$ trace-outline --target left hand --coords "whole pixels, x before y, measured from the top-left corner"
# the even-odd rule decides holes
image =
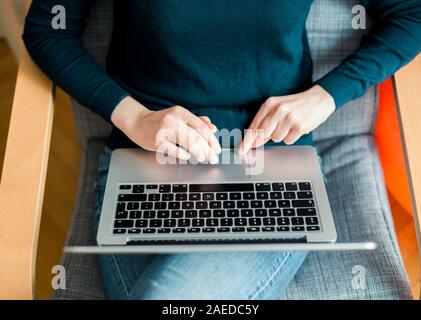
[[[315,85],[310,89],[302,93],[286,96],[272,97],[266,100],[255,116],[247,131],[239,150],[240,154],[245,154],[252,148],[260,147],[270,140],[277,142],[283,141],[289,145],[294,143],[302,136],[309,133],[314,130],[327,120],[334,111],[336,107],[333,97],[319,85]]]

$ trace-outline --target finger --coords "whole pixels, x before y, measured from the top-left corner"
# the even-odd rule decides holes
[[[286,121],[282,121],[280,122],[279,122],[276,128],[271,137],[274,142],[278,143],[284,140],[288,134],[290,130],[290,127]]]
[[[246,130],[246,133],[244,138],[241,144],[239,149],[239,153],[243,155],[246,154],[252,148],[253,144],[257,137],[257,130],[252,128],[250,128]]]
[[[165,141],[158,149],[157,151],[178,159],[184,160],[188,161],[191,157],[191,154],[182,148],[178,147],[174,144],[168,141]]]
[[[189,126],[197,130],[208,143],[209,145],[215,152],[217,154],[221,153],[221,147],[218,140],[216,138],[214,134],[206,123],[201,119],[186,109],[184,109],[184,118]]]
[[[212,123],[209,117],[205,116],[200,116],[199,118],[206,123],[213,133],[215,133],[217,131],[217,127]]]
[[[252,148],[258,148],[266,144],[270,139],[271,138],[265,138],[257,137],[257,138],[254,142],[252,146]]]
[[[294,144],[302,135],[302,132],[296,128],[292,128],[287,135],[284,140],[284,142],[288,145]]]
[[[279,118],[273,112],[271,113],[270,113],[263,119],[258,128],[261,129],[260,134],[259,136],[263,139],[269,139],[272,135],[277,126],[277,125],[281,119],[277,119]]]
[[[207,160],[211,163],[217,163],[218,158],[215,152],[209,145],[207,141],[194,129],[188,126],[184,123],[178,126],[180,127],[177,139],[179,144],[187,150],[191,154],[195,157],[197,161],[201,162],[205,162]]]

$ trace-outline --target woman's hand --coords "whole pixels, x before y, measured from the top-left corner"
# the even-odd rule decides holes
[[[314,130],[327,120],[330,115],[334,112],[336,106],[333,98],[328,92],[318,85],[314,85],[311,89],[301,93],[292,95],[276,97],[272,97],[266,100],[256,115],[247,131],[239,150],[240,154],[246,154],[252,148],[260,147],[270,140],[277,142],[283,141],[289,145],[295,143],[301,136]]]
[[[122,100],[113,113],[111,117],[112,123],[121,130],[135,143],[146,150],[160,152],[184,160],[188,160],[193,156],[197,161],[201,162],[218,163],[218,155],[222,151],[218,141],[215,136],[216,128],[207,117],[198,117],[183,107],[177,106],[159,111],[152,111],[146,108],[132,98],[129,97]]]

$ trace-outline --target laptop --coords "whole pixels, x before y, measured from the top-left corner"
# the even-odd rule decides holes
[[[217,165],[184,162],[152,152],[139,149],[117,149],[112,153],[97,237],[98,244],[102,247],[119,247],[134,246],[146,248],[151,245],[160,250],[171,252],[174,246],[188,253],[202,246],[214,251],[239,248],[258,248],[261,244],[273,249],[273,245],[283,244],[285,249],[298,244],[331,244],[336,241],[337,235],[316,148],[309,146],[275,146],[250,151],[246,156],[240,156],[236,149],[223,149]]]

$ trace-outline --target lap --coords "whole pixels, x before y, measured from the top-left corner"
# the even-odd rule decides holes
[[[115,299],[279,299],[305,258],[307,254],[302,252],[241,252],[236,253],[202,253],[159,255],[104,255],[99,257],[100,269],[106,287],[107,297]],[[101,157],[96,186],[97,194],[97,207],[94,221],[95,233],[98,226],[100,210],[103,198],[110,157],[110,152],[104,152]]]

